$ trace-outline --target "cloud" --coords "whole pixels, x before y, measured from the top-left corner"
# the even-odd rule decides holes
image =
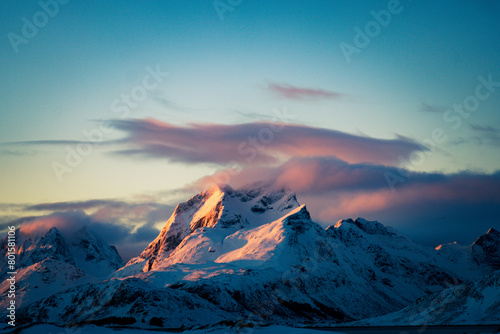
[[[38,216],[26,216],[22,217],[16,216],[4,216],[0,218],[0,226],[2,231],[6,232],[8,226],[20,226],[21,224],[28,223],[40,217]]]
[[[327,203],[319,198],[313,204],[312,210],[318,210],[318,219],[325,221],[334,215],[351,216],[361,216],[382,221],[386,224],[393,226],[416,241],[429,244],[433,244],[457,241],[466,244],[473,242],[480,234],[485,233],[488,229],[497,225],[500,220],[500,213],[497,209],[500,205],[500,172],[489,174],[480,174],[468,172],[463,172],[450,175],[441,175],[432,182],[414,181],[409,185],[398,188],[394,191],[387,189],[381,189],[369,192],[342,193],[335,197]]]
[[[174,207],[167,204],[152,202],[143,202],[137,203],[114,200],[109,200],[93,199],[95,200],[65,202],[45,203],[26,206],[24,211],[86,211],[95,220],[106,222],[114,222],[119,221],[132,224],[140,222],[156,223],[162,221],[166,221],[173,211]]]
[[[159,232],[155,227],[153,222],[148,222],[142,226],[137,229],[133,234],[131,234],[130,240],[131,242],[140,243],[146,241],[148,242],[148,244],[152,241],[158,236]],[[146,247],[142,247],[141,251]],[[137,256],[138,254],[134,255]]]
[[[188,112],[191,111],[187,108],[183,107],[172,101],[167,99],[162,92],[158,91],[154,91],[149,93],[151,98],[158,104],[164,108],[170,110],[172,110],[180,112]]]
[[[48,215],[24,217],[12,221],[5,224],[7,226],[18,226],[20,231],[27,234],[37,233],[42,234],[47,232],[50,228],[54,227],[58,228],[63,236],[67,237],[84,227],[95,232],[109,244],[116,246],[125,262],[138,254],[158,235],[159,231],[154,225],[154,221],[146,222],[137,229],[133,226],[124,223],[118,217],[112,220],[102,221],[98,220],[96,215],[90,215],[81,210],[70,210],[62,212],[54,212]],[[164,217],[166,222],[168,217]]]
[[[14,156],[18,157],[23,156],[33,156],[37,154],[38,152],[33,150],[29,150],[23,149],[25,150],[21,150],[15,149],[17,150],[9,149],[0,149],[0,156]]]
[[[11,219],[0,219],[2,230],[11,225],[19,227],[22,232],[29,233],[36,231],[43,233],[47,231],[52,227],[57,227],[63,235],[70,235],[85,226],[96,232],[107,242],[116,246],[125,261],[139,254],[159,233],[158,224],[165,223],[173,212],[174,207],[167,204],[151,202],[136,203],[114,200],[96,200],[66,202],[44,203],[24,206],[24,211],[54,211],[50,213],[37,216],[30,216],[18,217],[10,216]]]
[[[399,170],[395,167],[366,163],[358,163],[352,164],[331,156],[325,157],[317,156],[315,157],[298,157],[292,158],[280,165],[272,167],[251,167],[240,170],[225,169],[218,171],[212,175],[206,176],[197,181],[195,185],[202,189],[209,187],[214,184],[228,183],[235,187],[240,187],[250,183],[258,182],[271,183],[275,186],[289,188],[296,192],[320,194],[331,191],[372,191],[389,187],[384,173],[400,174]],[[414,176],[407,184],[413,182]]]
[[[477,135],[473,137],[480,145],[484,143],[496,147],[500,147],[500,128],[489,126],[474,125],[470,125],[470,127]]]
[[[487,133],[491,133],[495,134],[500,133],[500,129],[499,128],[495,128],[491,126],[469,125],[471,126],[469,127],[473,130],[480,132]]]
[[[113,223],[104,223],[96,220],[91,216],[80,210],[69,210],[71,211],[59,212],[55,212],[48,215],[44,215],[36,217],[24,217],[12,223],[20,222],[19,230],[24,233],[28,234],[37,233],[44,234],[53,227],[57,227],[64,236],[70,236],[83,227],[88,227],[93,230],[98,232],[100,236],[104,238],[107,242],[114,243],[126,239],[129,233],[129,229],[125,225]]]
[[[115,245],[119,251],[125,262],[133,255],[138,253],[152,240],[140,240],[139,247],[130,247],[131,241],[135,240],[133,231],[129,226],[122,224],[118,221],[114,222],[104,222],[100,221],[80,210],[73,210],[62,212],[55,212],[50,214],[37,217],[31,217],[17,221],[21,223],[19,227],[19,231],[26,234],[31,234],[35,233],[41,235],[45,233],[53,227],[57,228],[66,239],[82,228],[85,227],[99,235],[105,241],[111,245]],[[18,225],[12,222],[13,225]]]
[[[211,175],[201,178],[192,185],[204,189],[215,183],[221,184],[225,183],[237,188],[252,183],[259,182],[278,187],[286,187],[298,193],[320,195],[327,193],[343,194],[350,193],[362,193],[387,192],[391,194],[400,194],[408,188],[413,193],[418,189],[424,189],[429,192],[426,196],[430,199],[434,196],[450,198],[474,200],[500,199],[500,171],[493,174],[482,174],[465,171],[453,174],[447,174],[436,172],[431,173],[410,171],[398,167],[366,163],[360,163],[352,164],[333,157],[295,157],[275,167],[250,167],[239,170],[229,169],[222,169]],[[396,197],[394,201],[400,201]]]
[[[427,150],[415,141],[399,136],[394,139],[380,139],[350,134],[339,131],[294,124],[285,124],[273,122],[258,122],[228,125],[216,124],[200,124],[176,125],[151,119],[111,120],[112,126],[126,133],[127,137],[122,141],[134,147],[115,152],[122,155],[140,155],[151,158],[165,158],[175,162],[194,163],[211,163],[223,165],[233,163],[244,165],[275,164],[294,156],[334,156],[342,160],[352,163],[369,162],[386,164],[398,161],[398,156],[407,156],[412,152],[417,150],[422,151]]]
[[[234,110],[233,113],[238,115],[245,119],[249,119],[254,121],[258,121],[267,120],[271,121],[276,118],[276,116],[271,114],[265,114],[257,112],[252,111],[248,111]]]
[[[419,111],[433,113],[438,113],[443,112],[447,109],[444,107],[442,107],[432,106],[424,102],[422,102]]]
[[[16,203],[0,203],[0,211],[17,211],[24,210],[27,205],[26,204]]]
[[[53,211],[84,210],[97,220],[107,222],[113,222],[118,220],[131,223],[147,221],[149,223],[155,223],[166,220],[174,210],[173,206],[166,204],[151,202],[144,202],[136,203],[114,200],[109,200],[93,199],[95,200],[65,202],[45,203],[25,206],[24,211]]]
[[[267,87],[267,89],[278,97],[296,100],[315,99],[319,99],[340,98],[345,95],[337,92],[329,91],[321,89],[314,89],[308,88],[298,87],[283,83],[270,83]]]
[[[69,210],[82,210],[94,208],[103,206],[112,207],[121,207],[126,206],[129,204],[121,201],[109,200],[89,200],[87,201],[61,202],[47,203],[43,203],[29,206],[25,207],[25,210],[34,211],[46,211]]]
[[[14,142],[2,143],[2,145],[39,145],[43,146],[48,145],[46,146],[61,145],[70,145],[85,144],[92,143],[88,141],[70,140],[34,140],[32,141],[18,141]]]
[[[456,179],[433,187],[423,185],[394,192],[383,190],[371,192],[333,193],[317,196],[313,194],[298,195],[299,201],[307,204],[313,219],[325,226],[340,219],[362,217],[371,220],[378,220],[384,224],[395,228],[414,241],[432,246],[457,241],[463,244],[470,244],[480,235],[486,232],[489,228],[497,226],[500,219],[498,208],[500,204],[498,194],[492,198],[485,198],[480,201],[475,201],[472,194],[468,196]],[[451,196],[452,191],[460,191]],[[486,185],[482,181],[477,184]],[[443,193],[448,196],[438,196]]]
[[[303,157],[312,156],[333,156],[351,163],[365,162],[387,164],[397,162],[399,156],[407,156],[414,151],[424,151],[428,149],[411,139],[397,135],[392,139],[380,139],[328,129],[289,123],[280,123],[279,120],[287,120],[294,117],[284,112],[276,112],[275,121],[234,124],[216,124],[198,123],[183,125],[178,125],[159,121],[153,118],[145,119],[110,120],[107,124],[125,134],[124,138],[100,142],[100,146],[112,147],[108,151],[115,155],[126,156],[142,156],[148,158],[161,158],[180,163],[206,163],[220,165],[236,164],[243,165],[274,165],[295,156]],[[42,140],[10,143],[21,145],[54,145],[85,144],[85,141],[61,140]]]

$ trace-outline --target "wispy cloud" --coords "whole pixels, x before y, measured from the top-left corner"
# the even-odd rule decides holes
[[[90,142],[88,141],[72,140],[33,140],[31,141],[19,141],[13,142],[3,143],[3,145],[45,145],[49,146],[56,145],[69,145],[86,144]]]
[[[491,126],[469,125],[471,126],[469,127],[473,130],[480,132],[487,133],[491,133],[496,134],[500,133],[500,128],[496,128]]]
[[[265,114],[257,112],[251,111],[247,111],[235,110],[232,112],[238,115],[239,115],[244,119],[256,121],[271,120],[276,118],[276,116],[271,114]]]
[[[24,210],[33,211],[46,211],[69,210],[82,210],[105,206],[110,207],[116,208],[120,207],[129,206],[129,204],[125,202],[121,201],[109,200],[97,200],[80,201],[66,202],[62,202],[44,203],[27,206]]]
[[[289,84],[283,83],[270,83],[267,87],[268,90],[277,96],[283,98],[296,100],[315,99],[323,99],[340,98],[345,95],[340,93],[321,89],[317,89],[301,87],[297,87]]]
[[[25,211],[84,211],[90,214],[95,220],[112,222],[119,221],[133,223],[146,221],[151,223],[155,223],[161,221],[166,220],[173,211],[174,207],[167,204],[152,202],[129,202],[116,200],[102,199],[92,199],[94,200],[64,202],[42,203],[33,205],[29,205],[24,208]]]
[[[115,120],[110,123],[118,129],[126,133],[125,142],[136,147],[129,149],[121,149],[117,153],[124,155],[141,155],[152,158],[166,158],[172,161],[191,163],[203,162],[221,164],[236,162],[243,165],[272,164],[297,156],[333,156],[351,163],[369,162],[386,164],[398,161],[398,155],[406,156],[417,150],[425,152],[425,148],[413,140],[399,136],[394,139],[380,139],[350,134],[339,131],[294,124],[284,124],[259,122],[229,125],[213,124],[200,124],[176,125],[151,119],[136,120]]]
[[[223,165],[234,163],[245,165],[272,165],[296,156],[302,157],[313,156],[332,156],[351,163],[360,163],[365,162],[387,164],[397,162],[399,156],[407,156],[414,151],[426,151],[427,149],[412,139],[397,135],[392,139],[381,139],[360,135],[356,135],[334,130],[289,123],[267,122],[256,122],[237,124],[218,124],[200,123],[180,125],[163,122],[151,118],[143,119],[109,120],[106,125],[115,128],[124,134],[123,138],[99,142],[99,146],[111,148],[108,152],[123,156],[143,156],[149,158],[163,158],[173,162],[192,163],[209,163]],[[9,143],[17,145],[44,145],[51,146],[83,144],[88,142],[72,140],[36,140]]]
[[[424,102],[422,102],[419,111],[433,113],[440,113],[445,111],[446,109],[445,107],[433,106],[430,105]]]
[[[34,150],[28,149],[20,149],[22,150],[16,149],[0,149],[0,156],[14,156],[18,157],[25,156],[33,156],[37,154],[38,152]]]
[[[181,112],[188,112],[191,111],[187,108],[183,107],[176,103],[166,98],[162,92],[158,91],[151,91],[150,95],[153,101],[154,101],[162,107],[166,109]]]
[[[500,148],[500,128],[489,126],[474,125],[470,125],[470,128],[476,133],[475,140],[480,144],[485,144]]]

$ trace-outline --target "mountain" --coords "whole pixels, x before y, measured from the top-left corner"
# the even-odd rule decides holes
[[[77,267],[83,270],[88,276],[102,277],[106,277],[118,269],[124,266],[124,264],[116,248],[107,244],[100,236],[84,227],[83,227],[68,237],[68,247]]]
[[[382,326],[389,325],[393,326],[422,325],[451,325],[496,324],[500,323],[500,233],[492,228],[485,234],[481,236],[472,244],[468,246],[463,246],[456,243],[441,245],[435,248],[439,255],[435,258],[444,266],[454,271],[460,276],[468,281],[457,286],[452,286],[439,292],[420,298],[415,302],[399,311],[383,316],[351,323],[356,326]]]
[[[440,266],[432,249],[416,244],[393,229],[385,226],[376,221],[368,221],[362,218],[341,220],[333,226],[327,227],[326,232],[333,238],[341,243],[342,247],[339,247],[339,258],[349,277],[355,278],[362,286],[368,286],[370,290],[375,291],[391,303],[398,303],[392,307],[386,305],[387,309],[401,306],[410,302],[423,295],[440,290],[444,287],[460,283],[462,279],[452,271]]]
[[[124,265],[115,248],[108,245],[98,236],[84,227],[74,233],[63,236],[55,226],[46,231],[25,231],[21,228],[16,231],[16,240],[18,247],[16,251],[16,301],[23,306],[46,297],[54,293],[88,282],[96,282],[101,277],[106,277]],[[9,282],[5,280],[7,273],[2,271],[0,289],[2,294],[1,307],[10,301],[5,297],[9,288]],[[6,247],[7,238],[3,238],[0,242],[0,264],[3,268],[7,268]]]
[[[488,265],[491,269],[496,270],[500,269],[500,232],[492,228],[486,233],[486,234],[480,237],[473,243],[472,248],[472,252],[474,260],[478,263]]]
[[[135,268],[140,268],[145,271],[154,269],[171,254],[184,239],[200,228],[216,229],[222,236],[239,229],[253,226],[276,219],[299,206],[295,196],[284,189],[270,191],[263,188],[255,188],[244,190],[234,190],[228,186],[224,187],[214,186],[214,187],[195,196],[186,202],[179,204],[156,239],[137,257],[130,260],[126,266],[134,265]]]
[[[500,269],[492,274],[486,276],[480,279],[445,289],[440,292],[420,298],[414,303],[399,311],[379,317],[360,321],[352,324],[356,326],[410,326],[447,325],[500,324]]]
[[[378,222],[365,220],[361,218],[341,220],[325,229],[313,221],[305,205],[300,205],[294,194],[285,189],[272,189],[256,186],[235,190],[229,187],[216,187],[201,193],[178,205],[158,236],[140,255],[105,280],[91,284],[82,284],[54,294],[21,310],[26,321],[47,322],[63,325],[72,323],[127,324],[142,327],[157,325],[177,328],[247,320],[268,323],[331,323],[356,320],[377,316],[400,310],[418,299],[462,283],[466,279],[462,272],[456,273],[446,257],[434,249],[416,244],[393,229]],[[495,251],[489,237],[476,244],[488,255]],[[473,246],[475,254],[480,254],[479,248]]]
[[[500,232],[492,228],[487,233],[481,236],[471,245],[465,246],[455,243],[440,245],[436,248],[439,255],[438,259],[441,265],[457,273],[463,278],[469,280],[474,280],[491,273],[496,270],[500,269]]]

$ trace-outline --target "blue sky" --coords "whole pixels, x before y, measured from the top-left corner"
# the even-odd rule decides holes
[[[443,120],[445,113],[475,94],[482,79],[500,82],[500,5],[494,1],[350,1],[221,1],[233,9],[219,15],[213,1],[162,1],[139,3],[132,1],[70,1],[66,4],[57,3],[58,11],[26,42],[13,47],[8,34],[23,37],[24,17],[31,23],[44,6],[35,1],[8,1],[1,4],[1,28],[0,137],[0,201],[12,207],[4,212],[5,220],[32,212],[13,211],[12,205],[103,199],[143,200],[147,198],[172,204],[190,193],[199,180],[225,169],[228,161],[173,155],[172,150],[150,150],[154,139],[140,139],[137,124],[148,118],[161,131],[177,131],[195,136],[189,127],[192,123],[230,126],[272,121],[276,110],[286,110],[289,117],[285,122],[333,132],[300,139],[301,150],[269,145],[270,152],[277,155],[281,163],[298,155],[306,158],[332,156],[348,163],[374,163],[457,180],[462,173],[491,176],[500,168],[500,88],[480,88],[481,94],[489,93],[460,124]],[[322,140],[339,140],[339,133],[377,140],[390,140],[407,161],[414,148],[410,143],[426,145],[435,129],[441,129],[447,140],[432,147],[418,164],[402,164],[397,157],[391,161],[378,159],[353,161],[335,148],[339,142],[325,144]],[[53,162],[65,163],[68,145],[76,149],[77,141],[87,141],[82,132],[98,128],[103,122],[114,127],[81,163],[60,178],[54,170]],[[163,81],[121,119],[131,121],[126,129],[115,121],[122,116],[112,108],[113,102],[141,86],[149,73],[147,68],[168,72]],[[356,27],[364,31],[375,20],[373,14],[398,8],[386,26],[381,26],[366,46],[347,60],[340,46],[343,42],[355,46]],[[398,220],[383,209],[391,209],[383,204],[380,210],[358,210],[372,218],[385,217],[384,223],[399,225]],[[261,166],[240,165],[246,173],[238,182],[258,180],[250,168],[271,168],[274,173],[283,169],[274,163]],[[357,212],[340,209],[329,213],[316,209],[320,221],[336,220]],[[181,141],[182,153],[192,149],[186,137],[161,137],[157,140]],[[230,143],[233,137],[212,138],[215,133],[202,138],[218,145]],[[372,141],[347,136],[349,143],[372,145]],[[488,212],[498,205],[499,193],[493,192]],[[304,144],[308,142],[325,147],[324,153]],[[429,217],[420,215],[408,230]],[[55,2],[41,0],[53,11]],[[235,147],[247,138],[236,136]],[[331,198],[340,194],[332,185]],[[122,153],[143,150],[144,155]],[[375,150],[386,150],[385,146],[373,146]],[[208,155],[212,148],[201,145]]]

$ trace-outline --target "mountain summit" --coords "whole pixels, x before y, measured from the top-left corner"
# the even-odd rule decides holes
[[[16,233],[18,247],[16,251],[17,260],[16,265],[17,270],[16,281],[17,289],[16,298],[21,305],[26,305],[58,292],[84,283],[100,281],[124,265],[123,261],[115,248],[107,244],[95,233],[83,227],[75,232],[63,235],[57,227],[52,227],[48,230],[24,231],[21,227]],[[0,240],[0,263],[3,268],[7,268],[6,246],[7,238]],[[0,275],[1,282],[0,291],[7,291],[9,282],[5,280],[7,274],[4,270]],[[3,299],[0,303],[2,307],[8,303],[8,299]]]
[[[216,229],[221,237],[246,227],[254,227],[275,220],[299,206],[294,194],[284,189],[272,190],[256,187],[243,190],[235,190],[228,186],[223,187],[215,186],[209,190],[199,193],[187,201],[178,205],[158,236],[139,256],[130,260],[127,265],[140,265],[143,271],[153,270],[173,252],[185,238],[201,228]]]
[[[472,248],[472,252],[477,262],[482,263],[486,263],[491,266],[495,270],[500,269],[500,232],[492,228],[491,227],[486,234],[481,236],[473,243]]]

